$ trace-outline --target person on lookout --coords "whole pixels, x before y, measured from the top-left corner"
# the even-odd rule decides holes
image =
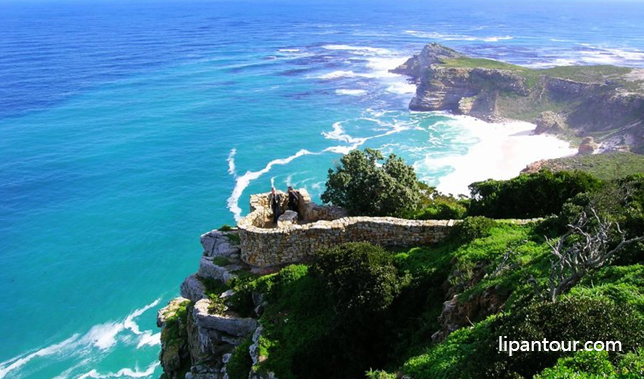
[[[280,214],[281,196],[277,193],[276,192],[274,187],[272,187],[270,198],[270,205],[273,212],[273,221],[276,225]]]
[[[290,185],[288,188],[288,209],[293,211],[299,214],[299,208],[300,196],[298,192],[294,190]]]

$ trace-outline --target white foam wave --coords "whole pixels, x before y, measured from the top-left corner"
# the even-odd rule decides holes
[[[416,91],[416,85],[414,84],[409,83],[405,82],[400,82],[402,83],[397,83],[390,85],[387,89],[388,92],[397,94],[402,95],[414,94]]]
[[[357,74],[352,71],[345,71],[339,70],[341,71],[335,71],[315,77],[318,79],[327,80],[331,80],[343,78],[350,78],[358,76],[358,74]]]
[[[341,141],[349,144],[342,146],[331,146],[326,148],[319,152],[314,152],[304,149],[299,150],[297,153],[286,158],[276,159],[269,162],[262,170],[256,171],[247,171],[243,176],[235,177],[236,181],[235,187],[227,200],[228,209],[233,213],[236,222],[241,219],[242,210],[239,206],[239,200],[244,190],[249,186],[251,182],[257,179],[271,170],[274,165],[285,165],[291,162],[297,158],[306,155],[318,155],[329,152],[340,154],[346,154],[360,146],[370,139],[378,138],[402,131],[409,128],[399,123],[389,124],[385,123],[377,119],[361,118],[363,120],[367,120],[375,122],[384,127],[387,127],[387,131],[383,133],[369,137],[353,137],[347,134],[344,130],[340,121],[333,124],[333,130],[329,132],[322,132],[323,136],[328,139]],[[273,185],[273,177],[270,184]]]
[[[8,374],[17,370],[34,359],[57,355],[67,357],[74,355],[78,356],[88,353],[88,348],[97,348],[102,351],[108,350],[116,344],[118,334],[126,330],[130,330],[133,334],[142,336],[142,339],[152,341],[153,337],[151,331],[141,332],[139,327],[134,320],[150,309],[154,307],[159,303],[160,299],[156,299],[155,301],[143,307],[132,312],[121,322],[110,322],[93,326],[85,335],[75,334],[62,342],[48,346],[31,353],[13,358],[4,362],[0,363],[0,379],[5,378]]]
[[[324,132],[320,133],[327,139],[336,140],[348,143],[352,145],[360,145],[366,142],[367,138],[354,138],[347,134],[342,126],[342,122],[336,122],[332,124],[333,130],[330,132]]]
[[[147,305],[142,308],[136,310],[126,317],[125,321],[123,323],[124,328],[131,330],[134,334],[138,335],[142,334],[137,323],[133,320],[140,316],[147,311],[152,308],[158,305],[160,299],[156,299],[155,301]]]
[[[581,51],[581,59],[584,63],[604,65],[616,65],[631,62],[640,62],[644,61],[644,52],[635,50],[607,49],[603,49],[599,51]]]
[[[474,41],[493,42],[497,42],[503,40],[510,40],[515,37],[509,36],[496,36],[478,37],[465,35],[449,34],[444,34],[436,32],[426,32],[410,30],[407,30],[406,33],[420,38],[434,39],[438,39],[448,41]]]
[[[332,44],[328,45],[325,45],[321,47],[328,50],[349,51],[360,55],[364,55],[365,53],[372,54],[386,54],[390,53],[390,50],[383,48],[377,48],[365,46],[339,45],[341,44]]]
[[[81,343],[83,345],[91,345],[105,351],[116,344],[116,336],[125,329],[124,323],[106,323],[93,326],[87,334],[82,338]]]
[[[543,68],[548,68],[558,66],[569,66],[577,64],[579,62],[573,59],[559,58],[551,61],[537,62],[523,65],[526,67],[538,69]]]
[[[424,169],[435,170],[441,168],[451,167],[453,171],[439,179],[437,189],[443,193],[462,194],[468,194],[468,185],[475,181],[485,180],[490,178],[502,180],[514,177],[528,164],[541,159],[555,158],[574,154],[575,150],[569,147],[568,143],[552,136],[540,135],[531,135],[535,125],[524,122],[514,122],[502,124],[491,124],[465,116],[455,116],[448,122],[453,127],[462,129],[463,135],[463,140],[470,144],[475,142],[465,155],[451,155],[438,158],[429,155],[422,161],[416,162],[415,166],[419,168],[422,177]]]
[[[160,345],[161,341],[160,340],[161,335],[162,334],[158,333],[153,334],[151,331],[147,331],[143,333],[142,334],[137,345],[137,349],[140,349],[141,347],[148,346],[153,346]]]
[[[334,92],[339,95],[358,96],[362,96],[366,94],[367,92],[366,90],[358,89],[339,89]]]
[[[74,334],[69,338],[57,344],[54,344],[27,355],[20,357],[15,357],[7,361],[0,363],[0,379],[4,378],[11,372],[20,368],[35,358],[50,356],[56,354],[62,354],[70,350],[77,345],[80,335],[81,334]]]
[[[291,53],[301,52],[300,51],[300,49],[294,48],[285,48],[281,49],[278,49],[278,52]]]
[[[161,362],[155,362],[149,366],[143,371],[141,371],[137,368],[133,369],[127,368],[123,368],[115,373],[100,374],[96,369],[94,369],[78,377],[78,379],[85,379],[89,378],[96,379],[121,378],[127,377],[128,378],[140,378],[149,377],[154,374],[154,372]]]
[[[240,198],[243,192],[253,180],[255,180],[271,170],[274,165],[284,165],[289,163],[295,159],[304,155],[315,154],[305,149],[301,149],[297,153],[286,158],[271,160],[262,170],[256,171],[247,171],[244,175],[236,177],[236,183],[231,195],[227,201],[228,208],[233,214],[236,221],[240,220],[242,211],[238,204]]]
[[[235,176],[236,174],[235,167],[235,163],[234,159],[237,150],[235,148],[231,149],[231,150],[227,159],[229,170],[228,168],[228,173],[231,175]]]

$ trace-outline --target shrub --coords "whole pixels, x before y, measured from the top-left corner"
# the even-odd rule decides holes
[[[318,253],[318,259],[311,269],[311,273],[323,281],[335,300],[335,307],[337,312],[342,315],[377,312],[386,309],[400,292],[402,287],[409,281],[400,278],[394,265],[394,256],[378,246],[362,242],[364,243],[348,243],[329,249],[323,250]]]
[[[609,359],[607,351],[580,351],[570,357],[560,358],[554,367],[545,369],[541,374],[534,377],[536,379],[571,379],[599,377],[615,377],[615,370]]]
[[[329,169],[325,192],[321,196],[322,201],[346,208],[352,215],[385,216],[403,216],[414,212],[418,207],[421,195],[419,182],[412,166],[408,165],[400,158],[391,154],[380,167],[377,163],[384,159],[379,151],[371,149],[365,149],[365,151],[355,150],[341,158],[340,165],[334,169]]]
[[[442,199],[436,199],[413,214],[412,219],[427,220],[433,219],[437,220],[452,219],[462,219],[465,215],[467,210],[465,206],[458,202],[454,202]]]
[[[450,238],[458,242],[463,243],[469,242],[479,238],[490,236],[490,232],[498,223],[491,219],[481,216],[476,216],[474,217],[468,217],[454,226],[454,227],[450,233]]]
[[[630,352],[625,355],[621,359],[618,364],[618,372],[624,376],[635,378],[639,378],[644,377],[644,350],[640,348],[635,352]]]
[[[426,353],[410,359],[403,365],[403,372],[417,379],[452,379],[473,377],[504,378],[531,377],[543,371],[542,378],[566,377],[565,373],[573,371],[578,373],[585,369],[592,373],[610,373],[613,367],[609,360],[615,360],[619,355],[615,353],[601,354],[583,354],[571,358],[572,352],[515,352],[511,358],[507,352],[498,352],[498,336],[505,336],[507,341],[541,341],[545,338],[550,341],[621,341],[623,350],[632,350],[640,344],[644,334],[642,317],[629,305],[618,305],[607,298],[568,298],[556,303],[535,303],[514,313],[491,317],[475,324],[470,328],[461,328],[451,334],[446,341],[430,348]],[[624,365],[636,370],[641,359],[631,355]],[[542,370],[555,365],[559,366],[547,371]],[[554,372],[563,376],[550,376]]]
[[[558,214],[567,200],[578,194],[585,192],[595,192],[601,188],[602,182],[589,174],[578,171],[570,172],[562,171],[554,173],[545,169],[537,173],[529,174],[522,174],[515,178],[505,181],[490,180],[474,183],[469,186],[472,199],[468,209],[468,215],[480,215],[495,218],[532,218]]]
[[[507,340],[520,341],[540,341],[544,339],[552,341],[621,341],[623,351],[637,349],[644,337],[644,320],[632,305],[624,304],[617,304],[607,298],[599,297],[565,297],[554,303],[536,303],[507,316],[498,318],[492,328],[494,336],[506,336]],[[565,356],[565,352],[540,351],[542,352],[522,352],[511,357],[501,353],[500,358],[507,370],[529,377],[556,363],[559,358]],[[489,351],[496,350],[495,342],[491,341],[492,345],[488,346]]]
[[[249,348],[252,344],[252,340],[249,336],[245,341],[235,348],[227,364],[227,372],[230,379],[247,379],[252,365],[252,360],[249,353]]]
[[[224,232],[231,231],[233,229],[230,225],[226,224],[224,224],[217,230]]]

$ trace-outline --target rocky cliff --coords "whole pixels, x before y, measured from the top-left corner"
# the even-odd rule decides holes
[[[570,66],[536,70],[489,59],[472,58],[438,44],[429,44],[419,53],[397,68],[393,72],[409,76],[417,86],[417,91],[409,106],[412,111],[448,111],[452,113],[472,116],[488,121],[501,121],[505,119],[515,119],[537,123],[536,133],[555,133],[577,138],[592,137],[603,145],[606,150],[627,150],[644,153],[644,69],[637,69],[608,66]]]
[[[237,278],[238,274],[247,275],[250,270],[239,258],[240,248],[236,230],[223,232],[215,230],[201,236],[201,242],[204,249],[198,272],[188,277],[181,285],[181,297],[176,298],[158,312],[157,325],[162,328],[161,338],[162,348],[160,359],[164,372],[162,379],[226,379],[245,361],[249,367],[259,360],[257,342],[262,330],[257,320],[263,306],[261,296],[253,299],[255,308],[246,315],[240,315],[232,301],[234,294],[226,285]],[[275,378],[271,373],[257,373],[252,371],[246,376],[250,379]]]

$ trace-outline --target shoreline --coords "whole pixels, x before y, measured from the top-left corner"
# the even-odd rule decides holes
[[[575,155],[578,150],[571,147],[569,142],[552,135],[541,134],[537,135],[533,134],[536,125],[522,121],[509,121],[501,123],[490,123],[468,116],[457,116],[449,115],[459,121],[464,130],[479,141],[471,147],[465,155],[457,156],[450,156],[434,160],[432,164],[438,166],[449,166],[453,168],[452,172],[440,178],[437,190],[446,194],[461,195],[469,195],[468,185],[474,182],[490,179],[499,180],[506,180],[518,176],[523,169],[529,164],[540,160],[558,158]]]

